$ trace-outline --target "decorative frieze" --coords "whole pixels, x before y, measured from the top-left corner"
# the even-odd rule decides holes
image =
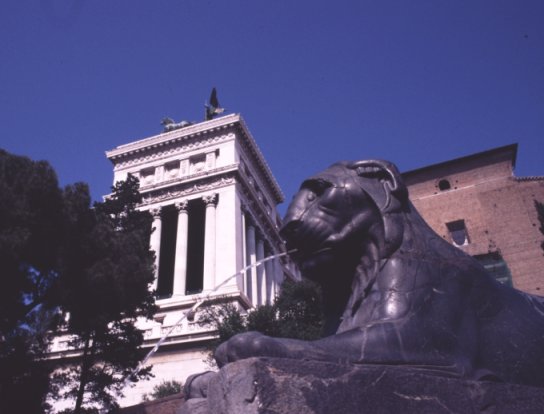
[[[197,193],[216,189],[231,185],[235,183],[234,173],[211,180],[201,181],[192,185],[182,184],[158,190],[154,190],[143,194],[142,205],[148,205],[173,199],[180,197],[185,197]]]

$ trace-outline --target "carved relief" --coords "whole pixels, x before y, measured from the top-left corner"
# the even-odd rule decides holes
[[[179,161],[175,161],[169,163],[165,165],[164,172],[164,180],[167,180],[176,178],[179,176],[180,168],[180,163]]]
[[[155,191],[144,194],[143,195],[142,205],[147,205],[163,201],[186,196],[201,192],[223,187],[234,184],[235,183],[235,179],[233,175],[229,175],[210,181],[205,181],[191,186],[183,185],[173,186],[169,188]]]
[[[140,182],[141,186],[144,186],[153,184],[155,180],[155,168],[147,168],[145,169],[140,171]]]
[[[191,157],[190,162],[190,169],[189,167],[190,174],[196,174],[202,172],[206,169],[206,159],[205,154],[200,154],[197,156]]]

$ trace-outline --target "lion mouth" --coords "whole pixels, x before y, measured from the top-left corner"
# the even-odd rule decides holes
[[[306,248],[302,245],[297,247],[287,245],[287,250],[291,251],[290,255],[292,259],[296,262],[300,264],[310,261],[323,254],[332,251],[332,246],[327,245],[323,245],[319,247],[311,248]]]

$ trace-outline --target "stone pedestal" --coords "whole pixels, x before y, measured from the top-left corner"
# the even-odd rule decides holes
[[[284,359],[253,358],[229,364],[221,369],[209,382],[207,393],[208,398],[192,398],[178,409],[177,414],[270,413],[281,414],[340,413],[344,414],[363,413],[379,414],[384,413],[423,414],[458,413],[468,414],[473,413],[501,414],[520,413],[544,413],[544,389],[511,384],[457,379],[407,367],[338,365],[330,363]]]

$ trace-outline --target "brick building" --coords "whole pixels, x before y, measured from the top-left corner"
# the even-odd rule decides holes
[[[477,259],[501,282],[511,284],[516,288],[530,293],[544,295],[544,253],[539,245],[544,238],[539,229],[535,201],[544,202],[544,177],[515,177],[514,172],[518,144],[512,144],[403,173],[412,201],[428,224],[442,237]]]

